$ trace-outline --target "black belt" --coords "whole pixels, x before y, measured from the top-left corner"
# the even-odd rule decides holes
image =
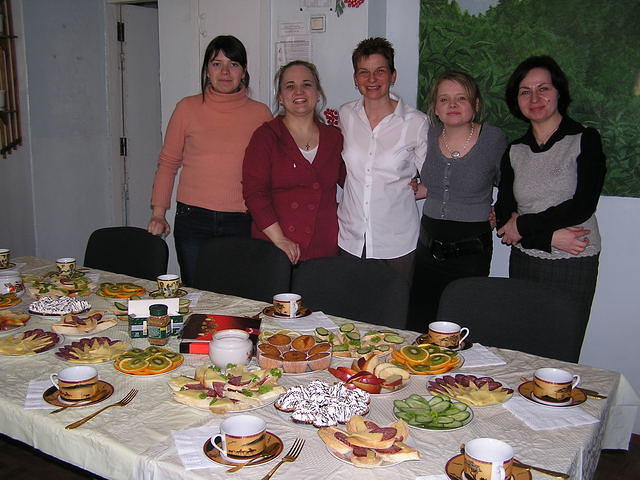
[[[427,247],[433,257],[437,261],[443,261],[452,258],[475,254],[488,252],[492,247],[491,233],[487,232],[477,236],[459,240],[454,242],[442,241],[429,237],[422,228],[421,243]]]

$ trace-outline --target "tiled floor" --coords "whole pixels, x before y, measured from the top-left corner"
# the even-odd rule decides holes
[[[78,480],[97,479],[101,478],[55,459],[10,438],[0,435],[0,470],[2,478],[14,480],[31,480],[35,479],[60,480]],[[611,480],[615,479],[634,480],[640,478],[640,435],[633,435],[629,451],[606,451],[601,455],[599,465],[594,480]]]

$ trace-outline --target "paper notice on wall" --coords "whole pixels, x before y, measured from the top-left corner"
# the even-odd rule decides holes
[[[278,22],[278,34],[279,38],[283,40],[293,36],[299,35],[303,35],[307,33],[305,25],[305,22],[295,22],[292,21],[288,22]]]
[[[301,8],[324,8],[328,9],[334,7],[334,0],[301,0]]]
[[[277,42],[275,46],[276,50],[276,69],[294,60],[302,60],[310,62],[312,61],[312,56],[311,39],[310,35],[298,35],[287,38],[287,40]]]

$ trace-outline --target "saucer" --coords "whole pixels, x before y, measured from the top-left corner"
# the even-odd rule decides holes
[[[228,458],[222,455],[220,451],[213,447],[210,438],[205,443],[203,447],[204,454],[211,460],[216,463],[223,465],[235,466],[241,463],[250,461],[259,457],[259,456],[250,457],[234,460]],[[278,446],[273,455],[269,457],[262,458],[248,467],[261,465],[269,462],[275,459],[283,450],[283,442],[278,436],[268,431],[266,433],[265,450],[271,445],[277,442]]]
[[[73,402],[65,401],[59,397],[59,390],[52,386],[44,392],[43,399],[49,404],[60,407],[67,407],[71,408],[88,406],[96,404],[110,397],[114,393],[114,388],[110,383],[100,380],[99,380],[97,385],[98,387],[98,392],[91,398],[83,401]]]
[[[16,267],[16,264],[12,262],[5,267],[0,267],[0,270],[4,270],[9,269]]]
[[[519,394],[526,399],[537,404],[554,408],[568,408],[575,407],[584,403],[587,398],[586,394],[578,387],[572,389],[571,398],[569,402],[555,403],[546,401],[536,397],[533,393],[533,381],[528,381],[519,385],[518,390]]]
[[[312,313],[310,309],[306,307],[300,307],[300,313],[294,317],[290,317],[278,314],[274,312],[274,306],[270,306],[263,309],[262,313],[267,316],[276,319],[297,319],[302,318],[308,316]]]
[[[150,298],[158,298],[162,299],[167,298],[180,298],[188,294],[187,290],[182,289],[178,289],[175,295],[169,297],[165,297],[161,292],[160,290],[155,290],[149,293]]]
[[[466,350],[472,347],[473,343],[468,339],[464,339],[458,347],[440,347],[442,348],[446,348],[453,351],[461,351]],[[426,334],[421,334],[413,343],[417,345],[426,343],[430,343],[428,333]]]
[[[464,454],[458,454],[450,459],[445,466],[445,471],[447,475],[451,480],[462,479],[467,479],[468,477],[463,474],[464,466]],[[531,480],[532,476],[529,470],[513,465],[512,468],[512,475],[509,480]]]

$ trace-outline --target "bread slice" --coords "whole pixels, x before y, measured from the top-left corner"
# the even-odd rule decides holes
[[[365,433],[369,431],[365,424],[365,418],[359,415],[355,415],[346,423],[346,428],[349,433],[355,433],[360,432]]]
[[[170,388],[175,392],[179,391],[186,385],[194,385],[199,383],[192,378],[184,376],[177,376],[179,377],[174,377],[170,379],[169,384]]]
[[[404,420],[399,419],[395,422],[389,425],[389,427],[396,428],[397,432],[394,439],[398,442],[403,442],[407,440],[409,436],[409,432],[407,424]]]
[[[343,455],[351,453],[352,448],[339,440],[336,436],[336,434],[346,436],[343,431],[335,427],[327,427],[318,429],[318,434],[323,441],[328,447],[337,452]]]
[[[381,449],[385,449],[391,447],[395,441],[394,436],[386,440],[383,440],[383,434],[378,432],[374,433],[361,433],[359,432],[348,435],[348,440],[352,445],[366,448]]]
[[[383,459],[375,452],[371,450],[367,450],[367,455],[362,457],[357,456],[353,455],[350,459],[352,464],[359,467],[364,468],[374,468],[382,463]]]
[[[235,403],[227,398],[217,398],[215,402],[209,404],[210,411],[214,413],[223,414],[235,409]],[[209,401],[210,402],[214,400],[213,398],[210,398]]]
[[[390,463],[397,463],[409,460],[416,460],[420,458],[420,455],[417,449],[411,447],[401,442],[395,442],[389,450],[394,450],[393,452],[387,452],[376,450],[376,454],[384,461]],[[395,450],[399,449],[397,452]]]
[[[173,399],[178,402],[194,407],[204,409],[208,409],[212,398],[206,396],[204,391],[199,390],[184,390],[175,392]]]

